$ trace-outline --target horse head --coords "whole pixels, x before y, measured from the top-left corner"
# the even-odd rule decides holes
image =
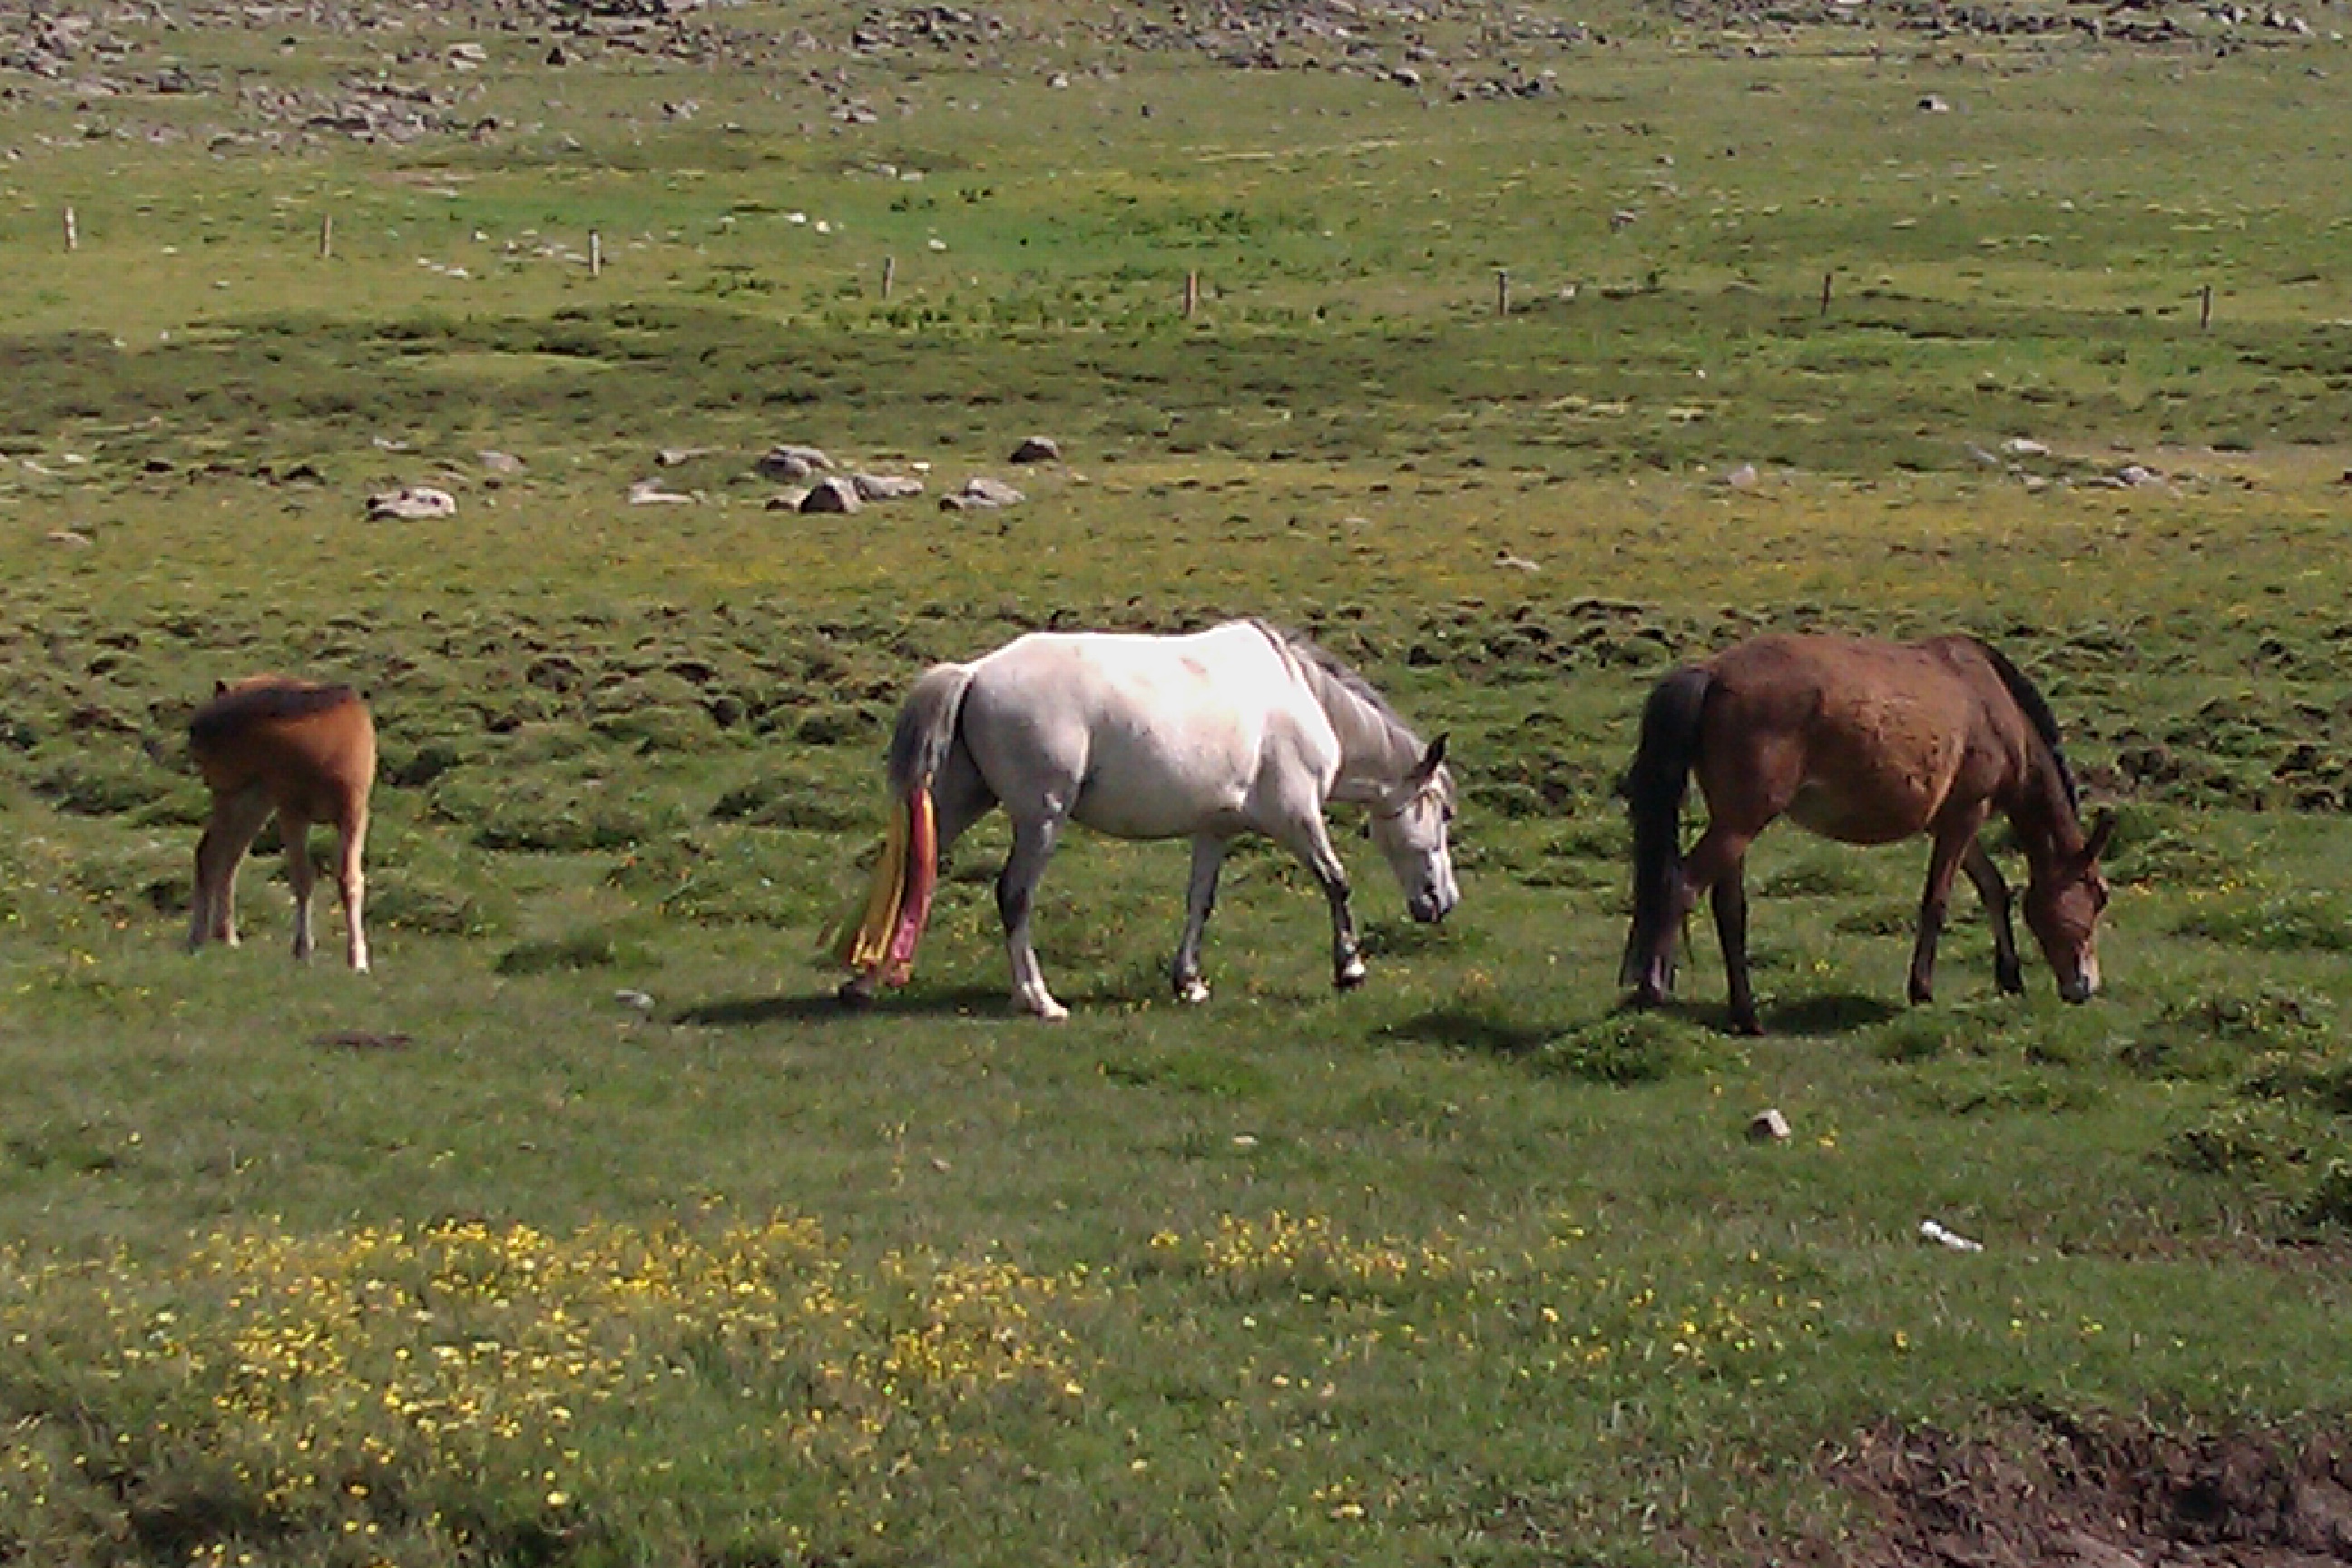
[[[2024,915],[2055,975],[2062,998],[2073,1004],[2088,1000],[2100,987],[2100,974],[2095,948],[2098,920],[2109,899],[2109,888],[2098,864],[2116,826],[2113,810],[2102,810],[2080,849],[2032,859],[2032,879],[2024,897]]]
[[[1416,922],[1439,921],[1460,901],[1448,845],[1448,829],[1454,814],[1453,782],[1443,764],[1447,738],[1441,735],[1428,746],[1421,759],[1402,779],[1386,789],[1371,805],[1370,833],[1406,896],[1408,912]]]

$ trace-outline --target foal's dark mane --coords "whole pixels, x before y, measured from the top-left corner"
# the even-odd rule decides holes
[[[1974,640],[2049,751],[2059,775],[2069,809],[2079,810],[2078,786],[2063,750],[2057,721],[2045,698],[2021,670],[2000,651],[1978,638]]]
[[[357,692],[346,684],[315,686],[288,681],[273,681],[221,692],[202,705],[190,720],[190,741],[200,746],[226,740],[253,722],[298,718],[331,710],[356,700]]]
[[[1354,668],[1306,635],[1290,631],[1254,616],[1247,623],[1306,662],[1311,663],[1349,692],[1370,705],[1389,723],[1411,735],[1415,732],[1376,688]]]

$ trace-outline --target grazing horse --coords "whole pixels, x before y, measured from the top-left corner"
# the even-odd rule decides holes
[[[234,889],[239,864],[262,825],[276,812],[295,901],[294,956],[307,961],[313,948],[310,900],[315,879],[307,840],[312,822],[332,823],[339,837],[338,883],[346,918],[348,962],[354,971],[369,970],[369,953],[364,933],[362,860],[377,750],[368,705],[353,689],[266,674],[219,687],[190,720],[190,751],[212,797],[211,815],[196,851],[194,908],[188,941],[192,952],[212,939],[235,946]]]
[[[1955,871],[1965,870],[1984,901],[1993,930],[1997,984],[2007,993],[2022,991],[2008,888],[1978,836],[1993,810],[2007,815],[2028,859],[2025,915],[2068,1002],[2086,1001],[2099,986],[2095,928],[2108,892],[2097,863],[2115,826],[2107,811],[2085,837],[2055,720],[2044,698],[2007,658],[1973,637],[1951,635],[1906,645],[1832,636],[1766,635],[1664,677],[1645,703],[1637,753],[1625,783],[1633,835],[1633,913],[1621,980],[1643,1005],[1660,1003],[1671,989],[1676,931],[1699,893],[1708,891],[1727,973],[1731,1026],[1741,1033],[1760,1033],[1748,968],[1742,861],[1751,841],[1779,816],[1839,842],[1876,846],[1927,833],[1934,839],[1907,984],[1913,1004],[1930,1000],[1936,949]],[[1696,771],[1710,822],[1686,858],[1678,852],[1680,808],[1691,772]]]
[[[1171,974],[1179,999],[1204,1001],[1200,945],[1230,839],[1258,831],[1293,852],[1313,873],[1329,902],[1336,985],[1348,989],[1363,979],[1346,871],[1326,832],[1328,800],[1367,805],[1372,836],[1400,881],[1414,921],[1440,921],[1459,900],[1446,841],[1454,798],[1441,738],[1426,746],[1363,678],[1310,642],[1255,621],[1238,621],[1188,636],[1031,633],[971,664],[939,664],[919,679],[899,712],[887,760],[893,831],[861,925],[845,931],[838,953],[856,972],[840,994],[854,1005],[906,978],[928,910],[939,853],[1000,801],[1012,819],[1013,844],[996,887],[1017,1005],[1048,1021],[1067,1016],[1044,980],[1029,933],[1034,893],[1064,825],[1073,820],[1118,838],[1192,840],[1188,916]]]

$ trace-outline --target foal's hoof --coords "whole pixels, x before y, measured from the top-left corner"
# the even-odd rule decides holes
[[[1728,1021],[1728,1031],[1733,1034],[1747,1037],[1761,1037],[1765,1032],[1759,1018],[1752,1015],[1732,1016]]]
[[[1192,1005],[1202,1004],[1209,1000],[1211,993],[1209,988],[1202,980],[1196,976],[1177,982],[1174,988],[1176,999],[1180,1002]]]
[[[1340,968],[1335,973],[1334,984],[1336,990],[1346,991],[1355,989],[1363,984],[1367,975],[1366,968],[1360,960],[1351,960],[1349,963]]]

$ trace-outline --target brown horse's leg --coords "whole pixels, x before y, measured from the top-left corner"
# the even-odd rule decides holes
[[[1702,890],[1710,894],[1726,964],[1732,1030],[1744,1034],[1760,1034],[1748,971],[1744,883],[1740,870],[1754,834],[1737,832],[1717,820],[1702,835],[1685,862],[1670,922],[1665,926],[1663,945],[1669,955],[1676,933]]]
[[[235,923],[235,882],[238,866],[272,808],[267,794],[258,788],[215,793],[210,818],[195,852],[195,883],[188,945],[192,952],[210,940],[232,946],[238,944]]]
[[[1709,893],[1719,944],[1726,963],[1730,1027],[1735,1033],[1756,1036],[1762,1033],[1752,991],[1747,953],[1747,906],[1742,863],[1735,861],[1714,883]]]
[[[1972,837],[1961,865],[1983,902],[1993,932],[1996,984],[2004,994],[2016,994],[2023,991],[2021,964],[2011,921],[2011,900],[2010,890],[1998,868],[1979,841]]]
[[[338,826],[338,882],[346,921],[347,958],[351,970],[365,973],[370,968],[370,954],[364,929],[364,881],[362,861],[368,818],[363,805],[347,812]]]
[[[283,808],[278,816],[294,907],[293,955],[298,961],[308,961],[313,951],[311,900],[316,877],[308,844],[310,821]]]
[[[1907,996],[1914,1005],[1932,1000],[1934,962],[1953,881],[1987,815],[1981,807],[1963,814],[1959,820],[1939,824],[1936,829],[1919,913],[1916,936],[1908,977]]]

